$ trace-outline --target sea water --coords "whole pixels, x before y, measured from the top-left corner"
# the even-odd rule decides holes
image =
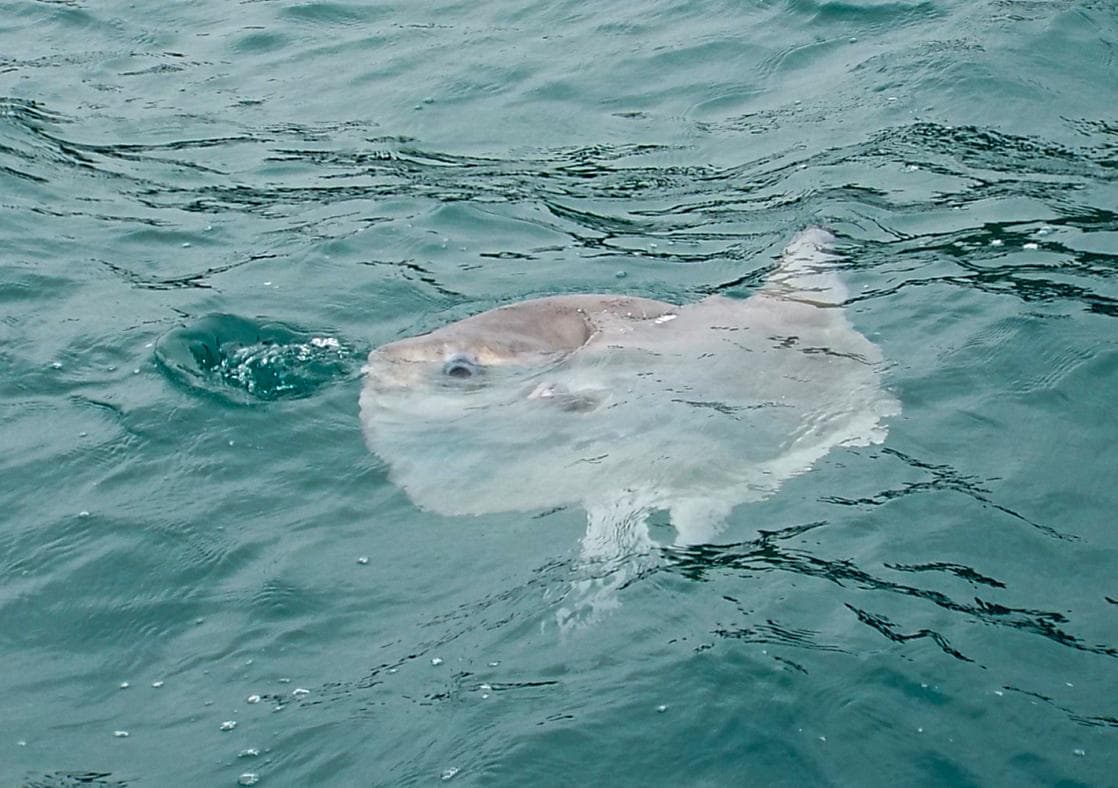
[[[63,0],[0,3],[0,674],[0,783],[7,785],[802,785],[1109,785],[1118,771],[1118,420],[1112,415],[1118,386],[1118,12],[1111,0],[899,0],[599,3],[549,2],[436,3],[216,2],[146,4]],[[851,322],[884,352],[886,388],[903,404],[882,446],[837,450],[766,500],[735,507],[717,543],[664,551],[656,565],[624,585],[612,612],[569,633],[554,625],[575,574],[585,514],[576,508],[470,517],[437,516],[417,509],[363,444],[357,413],[361,363],[371,347],[505,303],[554,292],[619,292],[687,303],[714,292],[748,297],[796,230],[818,222],[839,234]],[[670,524],[652,519],[654,539],[671,544]]]

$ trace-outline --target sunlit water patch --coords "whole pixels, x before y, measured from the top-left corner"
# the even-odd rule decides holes
[[[244,403],[308,397],[327,383],[347,377],[354,366],[353,350],[337,338],[297,329],[283,323],[253,320],[227,314],[213,314],[168,332],[156,343],[155,354],[161,369],[179,384],[209,393],[231,402]]]

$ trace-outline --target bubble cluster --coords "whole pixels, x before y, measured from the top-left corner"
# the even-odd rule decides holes
[[[336,338],[309,333],[281,323],[251,320],[229,314],[216,314],[204,317],[187,326],[174,329],[159,339],[155,347],[155,356],[161,370],[178,383],[242,403],[307,397],[331,381],[346,377],[352,367],[354,352]]]

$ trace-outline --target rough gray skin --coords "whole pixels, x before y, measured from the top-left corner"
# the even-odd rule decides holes
[[[712,296],[684,307],[649,299],[604,295],[568,295],[530,300],[495,309],[416,337],[387,344],[370,353],[360,400],[361,419],[369,447],[388,465],[391,478],[420,507],[450,516],[580,505],[587,509],[589,526],[583,545],[584,558],[609,560],[651,548],[644,518],[653,510],[669,510],[681,544],[709,541],[733,505],[767,496],[836,446],[876,444],[885,438],[884,419],[899,412],[899,403],[881,387],[881,351],[851,327],[841,306],[847,294],[833,270],[832,235],[816,227],[795,236],[763,289],[746,300]]]

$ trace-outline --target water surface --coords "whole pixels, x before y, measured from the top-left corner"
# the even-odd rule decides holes
[[[267,2],[137,5],[73,1],[0,3],[0,657],[7,681],[0,733],[0,783],[19,785],[431,785],[571,785],[1108,785],[1118,769],[1118,550],[1114,394],[1118,387],[1118,64],[1118,14],[1110,0],[882,2],[360,4]],[[852,321],[890,360],[884,382],[904,406],[882,446],[836,451],[767,500],[736,507],[717,543],[678,550],[619,590],[619,607],[597,623],[564,635],[554,623],[576,567],[584,515],[576,509],[452,518],[418,511],[364,446],[357,418],[360,367],[370,347],[505,303],[552,292],[619,292],[680,302],[753,292],[795,231],[818,221],[840,234]]]

